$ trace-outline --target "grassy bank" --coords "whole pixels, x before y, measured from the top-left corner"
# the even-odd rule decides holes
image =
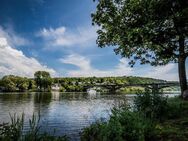
[[[117,109],[113,109],[113,111],[109,121],[107,122],[98,122],[85,129],[82,134],[81,139],[83,141],[142,141],[188,141],[188,102],[182,100],[178,98],[172,98],[168,99],[159,95],[152,94],[149,92],[145,92],[145,94],[140,94],[134,101],[134,107],[124,106],[120,107]]]

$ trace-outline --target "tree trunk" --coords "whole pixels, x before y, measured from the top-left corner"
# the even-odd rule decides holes
[[[179,79],[181,91],[181,96],[183,99],[183,92],[187,89],[187,85],[186,72],[186,68],[185,64],[186,58],[184,57],[179,57],[178,65],[179,75]]]

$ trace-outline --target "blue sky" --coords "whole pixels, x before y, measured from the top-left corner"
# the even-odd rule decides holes
[[[0,64],[0,76],[11,74],[32,77],[34,72],[38,70],[45,70],[50,72],[54,76],[67,76],[119,76],[132,75],[157,78],[171,80],[177,80],[178,76],[177,71],[177,64],[173,64],[171,63],[165,66],[159,67],[151,67],[147,65],[142,66],[138,64],[132,69],[128,64],[128,59],[120,57],[113,52],[113,47],[102,48],[98,48],[95,42],[97,37],[96,31],[97,27],[92,27],[90,14],[95,10],[96,4],[91,0],[45,0],[0,0],[0,53],[1,57]]]

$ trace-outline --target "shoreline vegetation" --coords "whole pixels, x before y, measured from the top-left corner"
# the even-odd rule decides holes
[[[24,131],[24,124],[25,120],[24,115],[23,113],[21,117],[16,116],[16,114],[12,115],[14,116],[10,115],[10,119],[11,119],[10,123],[0,123],[0,140],[3,141],[68,141],[68,137],[66,136],[55,136],[51,135],[46,132],[42,132],[41,134],[39,123],[40,119],[40,117],[38,117],[33,114],[32,119],[29,119],[29,129],[28,131]]]
[[[159,83],[164,83],[168,81],[157,79],[149,78],[132,76],[112,77],[77,77],[51,78],[51,77],[49,73],[44,71],[39,71],[35,73],[34,78],[30,78],[11,75],[4,76],[0,81],[0,91],[3,92],[48,92],[52,91],[55,87],[55,91],[64,92],[87,92],[87,90],[84,86],[88,85],[103,84],[112,84],[116,85],[121,84],[138,84]],[[119,89],[117,92],[119,93],[132,94],[137,92],[138,91],[144,91],[144,87],[139,87],[131,86],[133,87],[128,87]],[[98,92],[108,92],[108,90],[104,88],[96,87],[92,88]],[[165,91],[177,91],[181,90],[177,87],[171,87],[163,89]]]
[[[147,91],[146,92],[138,94],[134,101],[134,106],[130,107],[129,105],[120,106],[120,107],[112,110],[112,114],[107,122],[101,122],[99,121],[93,124],[89,127],[85,128],[81,135],[81,140],[84,141],[126,141],[168,141],[187,141],[188,139],[187,125],[188,121],[188,114],[187,110],[188,106],[188,102],[183,100],[178,97],[172,98],[168,98],[164,97],[160,94],[157,94]]]
[[[188,119],[188,114],[187,110],[188,106],[188,102],[181,99],[179,97],[169,98],[162,96],[162,94],[157,94],[150,92],[148,89],[145,93],[141,92],[137,94],[137,97],[135,97],[133,106],[125,104],[118,107],[112,109],[112,113],[108,121],[104,122],[100,121],[97,121],[88,127],[85,128],[81,133],[80,140],[83,141],[140,141],[168,141],[166,140],[175,141],[187,141],[188,139],[187,127]],[[66,141],[70,140],[66,135],[58,136],[58,137],[42,131],[40,131],[40,126],[38,125],[40,118],[33,115],[32,119],[29,120],[29,130],[23,134],[24,115],[21,117],[16,117],[16,115],[11,116],[11,123],[6,123],[0,124],[0,140],[5,141],[34,141],[32,140],[42,141],[46,140],[51,141]]]

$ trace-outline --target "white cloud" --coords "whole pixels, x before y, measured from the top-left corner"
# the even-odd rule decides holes
[[[62,26],[55,29],[53,28],[48,28],[50,29],[43,28],[39,33],[38,31],[37,36],[42,37],[47,43],[47,49],[49,46],[60,47],[58,46],[69,47],[76,45],[80,47],[87,46],[91,44],[91,42],[94,42],[94,44],[97,37],[97,36],[95,28],[76,28],[78,29],[74,31],[70,30],[67,30],[67,28],[63,26]],[[49,48],[53,49],[51,47]]]
[[[44,70],[49,72],[53,75],[57,74],[56,73],[55,70],[52,69],[47,67],[48,66],[43,65],[40,63],[34,58],[30,58],[24,55],[22,51],[16,49],[11,47],[9,44],[9,40],[12,39],[12,37],[8,37],[7,35],[9,34],[4,34],[5,36],[3,38],[1,33],[0,40],[0,57],[1,55],[0,63],[0,76],[8,75],[10,74],[22,76],[33,77],[34,72],[38,71],[39,70]],[[5,33],[5,31],[1,32],[4,33]],[[17,38],[18,37],[13,37],[13,38]]]
[[[175,81],[173,80],[178,80],[177,64],[171,63],[168,64],[164,66],[161,66],[153,67],[150,69],[148,69],[148,73],[144,74],[144,76],[149,77],[160,79],[169,80]]]
[[[108,70],[100,70],[92,67],[89,59],[83,56],[76,54],[71,54],[65,58],[61,58],[60,60],[62,63],[69,64],[79,67],[78,68],[77,70],[68,70],[67,75],[73,77],[84,77],[95,76],[99,77],[112,76],[118,76],[131,75],[132,73],[132,68],[129,67],[126,59],[120,59],[119,63],[114,69]]]
[[[15,31],[11,28],[5,29],[7,30],[3,29],[0,25],[0,38],[6,38],[6,39],[10,46],[22,46],[30,44],[30,43],[31,42],[26,39],[18,35],[16,35]]]
[[[68,64],[70,64],[76,66],[81,70],[85,70],[86,71],[91,69],[91,67],[90,60],[89,60],[82,56],[75,54],[71,54],[73,55],[69,55],[67,58],[63,59],[63,58],[59,60],[63,63]]]
[[[178,80],[177,65],[177,64],[172,63],[168,64],[165,66],[159,66],[155,67],[149,66],[141,68],[139,67],[131,68],[128,64],[128,60],[124,58],[119,60],[119,63],[112,69],[106,70],[102,70],[94,68],[91,64],[91,63],[90,59],[80,55],[76,54],[71,54],[64,58],[61,58],[60,61],[65,64],[70,64],[75,66],[79,68],[77,69],[71,70],[67,70],[67,76],[74,77],[83,77],[94,76],[98,77],[113,76],[131,76],[129,75],[136,76],[147,77],[159,79],[168,80]]]

